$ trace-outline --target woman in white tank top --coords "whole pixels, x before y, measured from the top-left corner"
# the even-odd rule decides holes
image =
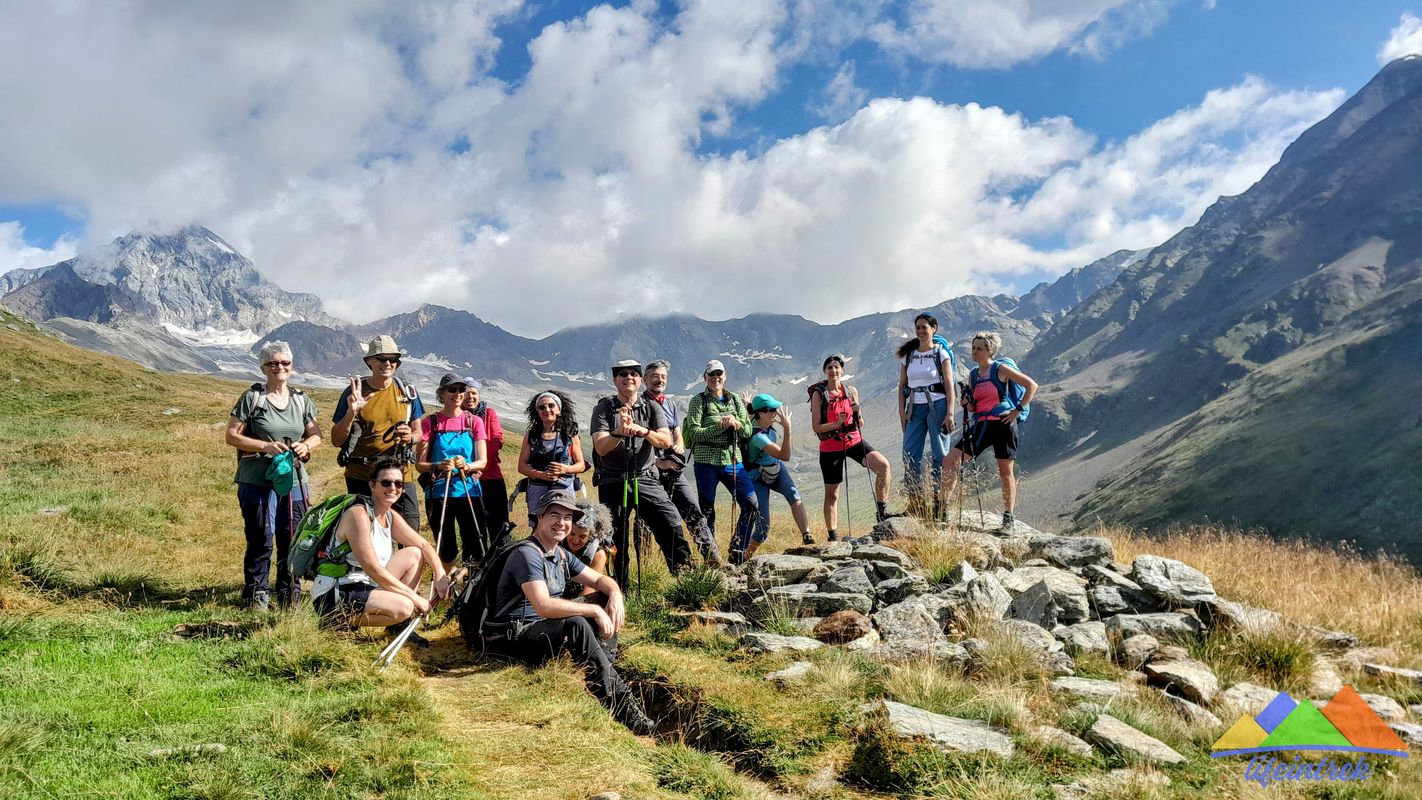
[[[371,482],[371,504],[353,504],[342,516],[335,533],[336,543],[349,543],[350,551],[346,559],[351,571],[339,579],[320,577],[313,587],[313,603],[325,621],[359,626],[394,626],[429,611],[431,601],[417,591],[426,564],[431,568],[434,581],[434,598],[442,598],[448,593],[448,578],[433,546],[410,527],[407,521],[391,510],[404,492],[403,471],[398,461],[388,460],[377,462]]]

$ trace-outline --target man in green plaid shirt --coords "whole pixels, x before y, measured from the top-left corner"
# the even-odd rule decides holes
[[[725,368],[721,361],[709,360],[703,373],[707,388],[691,398],[682,427],[684,439],[693,453],[698,502],[713,536],[715,532],[715,498],[718,484],[723,484],[732,492],[740,511],[732,536],[729,561],[733,564],[741,563],[759,514],[758,503],[750,476],[741,461],[740,442],[749,440],[752,432],[749,415],[743,400],[725,388]]]

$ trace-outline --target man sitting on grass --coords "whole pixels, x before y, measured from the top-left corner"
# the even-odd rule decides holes
[[[614,718],[638,735],[651,735],[656,728],[614,667],[615,637],[625,622],[624,598],[616,582],[586,565],[575,555],[560,545],[584,513],[571,492],[555,488],[544,495],[533,534],[509,555],[494,593],[493,621],[512,623],[505,634],[484,639],[484,652],[510,657],[534,667],[566,651],[584,670],[588,689],[611,710]],[[567,600],[561,597],[569,579],[596,590],[607,598],[605,605]]]

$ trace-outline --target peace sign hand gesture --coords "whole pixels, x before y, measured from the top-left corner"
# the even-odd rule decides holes
[[[350,392],[348,400],[348,410],[351,416],[357,416],[368,400],[363,394],[362,387],[362,380],[359,378],[352,378],[350,385]]]

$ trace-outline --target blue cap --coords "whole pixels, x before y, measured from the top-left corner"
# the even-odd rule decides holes
[[[751,401],[751,411],[756,412],[777,409],[783,404],[768,393],[762,393],[755,396]]]

